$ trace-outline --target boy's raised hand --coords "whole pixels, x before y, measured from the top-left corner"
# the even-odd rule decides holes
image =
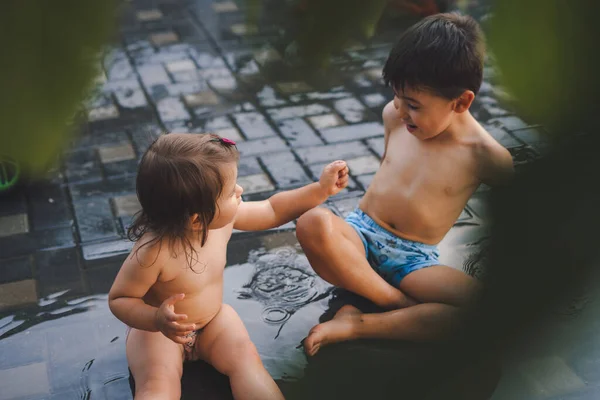
[[[183,321],[187,319],[187,315],[181,314],[176,314],[174,310],[174,304],[182,299],[186,296],[183,293],[174,295],[165,300],[158,309],[156,313],[156,325],[159,331],[163,333],[168,338],[175,342],[175,343],[184,344],[193,339],[189,338],[185,338],[184,336],[194,331],[196,326],[193,324],[182,324],[176,321]]]
[[[349,177],[348,174],[348,168],[346,162],[341,160],[337,160],[329,164],[324,168],[320,178],[319,183],[327,195],[329,197],[338,193],[347,186]]]

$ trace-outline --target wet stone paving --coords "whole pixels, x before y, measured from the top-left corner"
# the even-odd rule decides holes
[[[42,181],[24,183],[0,197],[0,399],[132,399],[124,342],[125,328],[108,310],[107,293],[131,243],[125,240],[126,228],[139,208],[135,193],[135,167],[149,143],[164,131],[204,132],[211,131],[236,141],[241,154],[239,178],[246,200],[263,199],[280,190],[298,187],[317,179],[323,166],[337,158],[348,161],[351,176],[349,187],[323,205],[342,217],[354,209],[377,169],[383,152],[382,108],[393,96],[381,81],[381,69],[399,29],[383,29],[368,41],[359,42],[333,56],[327,73],[312,74],[287,60],[285,2],[264,1],[268,13],[253,22],[247,18],[261,2],[138,0],[121,3],[118,38],[106,49],[96,91],[82,106],[85,117],[54,170]],[[343,303],[362,301],[326,283],[314,274],[295,237],[293,222],[275,230],[254,234],[235,232],[228,249],[224,300],[239,312],[268,369],[288,398],[388,398],[381,391],[384,383],[397,381],[400,372],[427,366],[432,350],[420,345],[347,343],[322,350],[316,358],[308,361],[299,345],[313,325],[330,317]],[[587,399],[600,381],[599,342],[588,337],[578,346],[544,349],[519,361],[512,377],[503,377],[493,398]],[[473,113],[496,139],[511,151],[517,167],[538,157],[547,148],[542,127],[524,121],[501,105],[502,91],[495,85],[493,67],[487,64],[486,80],[473,108]],[[443,262],[477,276],[484,274],[488,187],[479,188],[440,247]],[[185,365],[182,398],[231,399],[226,379],[201,362]],[[361,374],[371,389],[353,387],[342,397],[338,389],[354,374]]]

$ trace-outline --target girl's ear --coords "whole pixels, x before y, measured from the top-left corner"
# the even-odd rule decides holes
[[[193,230],[194,229],[200,229],[201,227],[200,219],[197,213],[195,213],[190,216],[190,224]]]

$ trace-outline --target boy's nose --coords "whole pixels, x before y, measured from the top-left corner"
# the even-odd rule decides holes
[[[237,186],[237,190],[238,194],[236,195],[240,196],[242,195],[244,190],[240,185],[235,185]]]

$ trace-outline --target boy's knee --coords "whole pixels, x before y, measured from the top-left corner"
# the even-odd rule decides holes
[[[311,240],[316,240],[321,241],[331,224],[332,212],[323,208],[314,208],[303,214],[297,221],[296,232],[298,239],[301,243],[305,243]]]

